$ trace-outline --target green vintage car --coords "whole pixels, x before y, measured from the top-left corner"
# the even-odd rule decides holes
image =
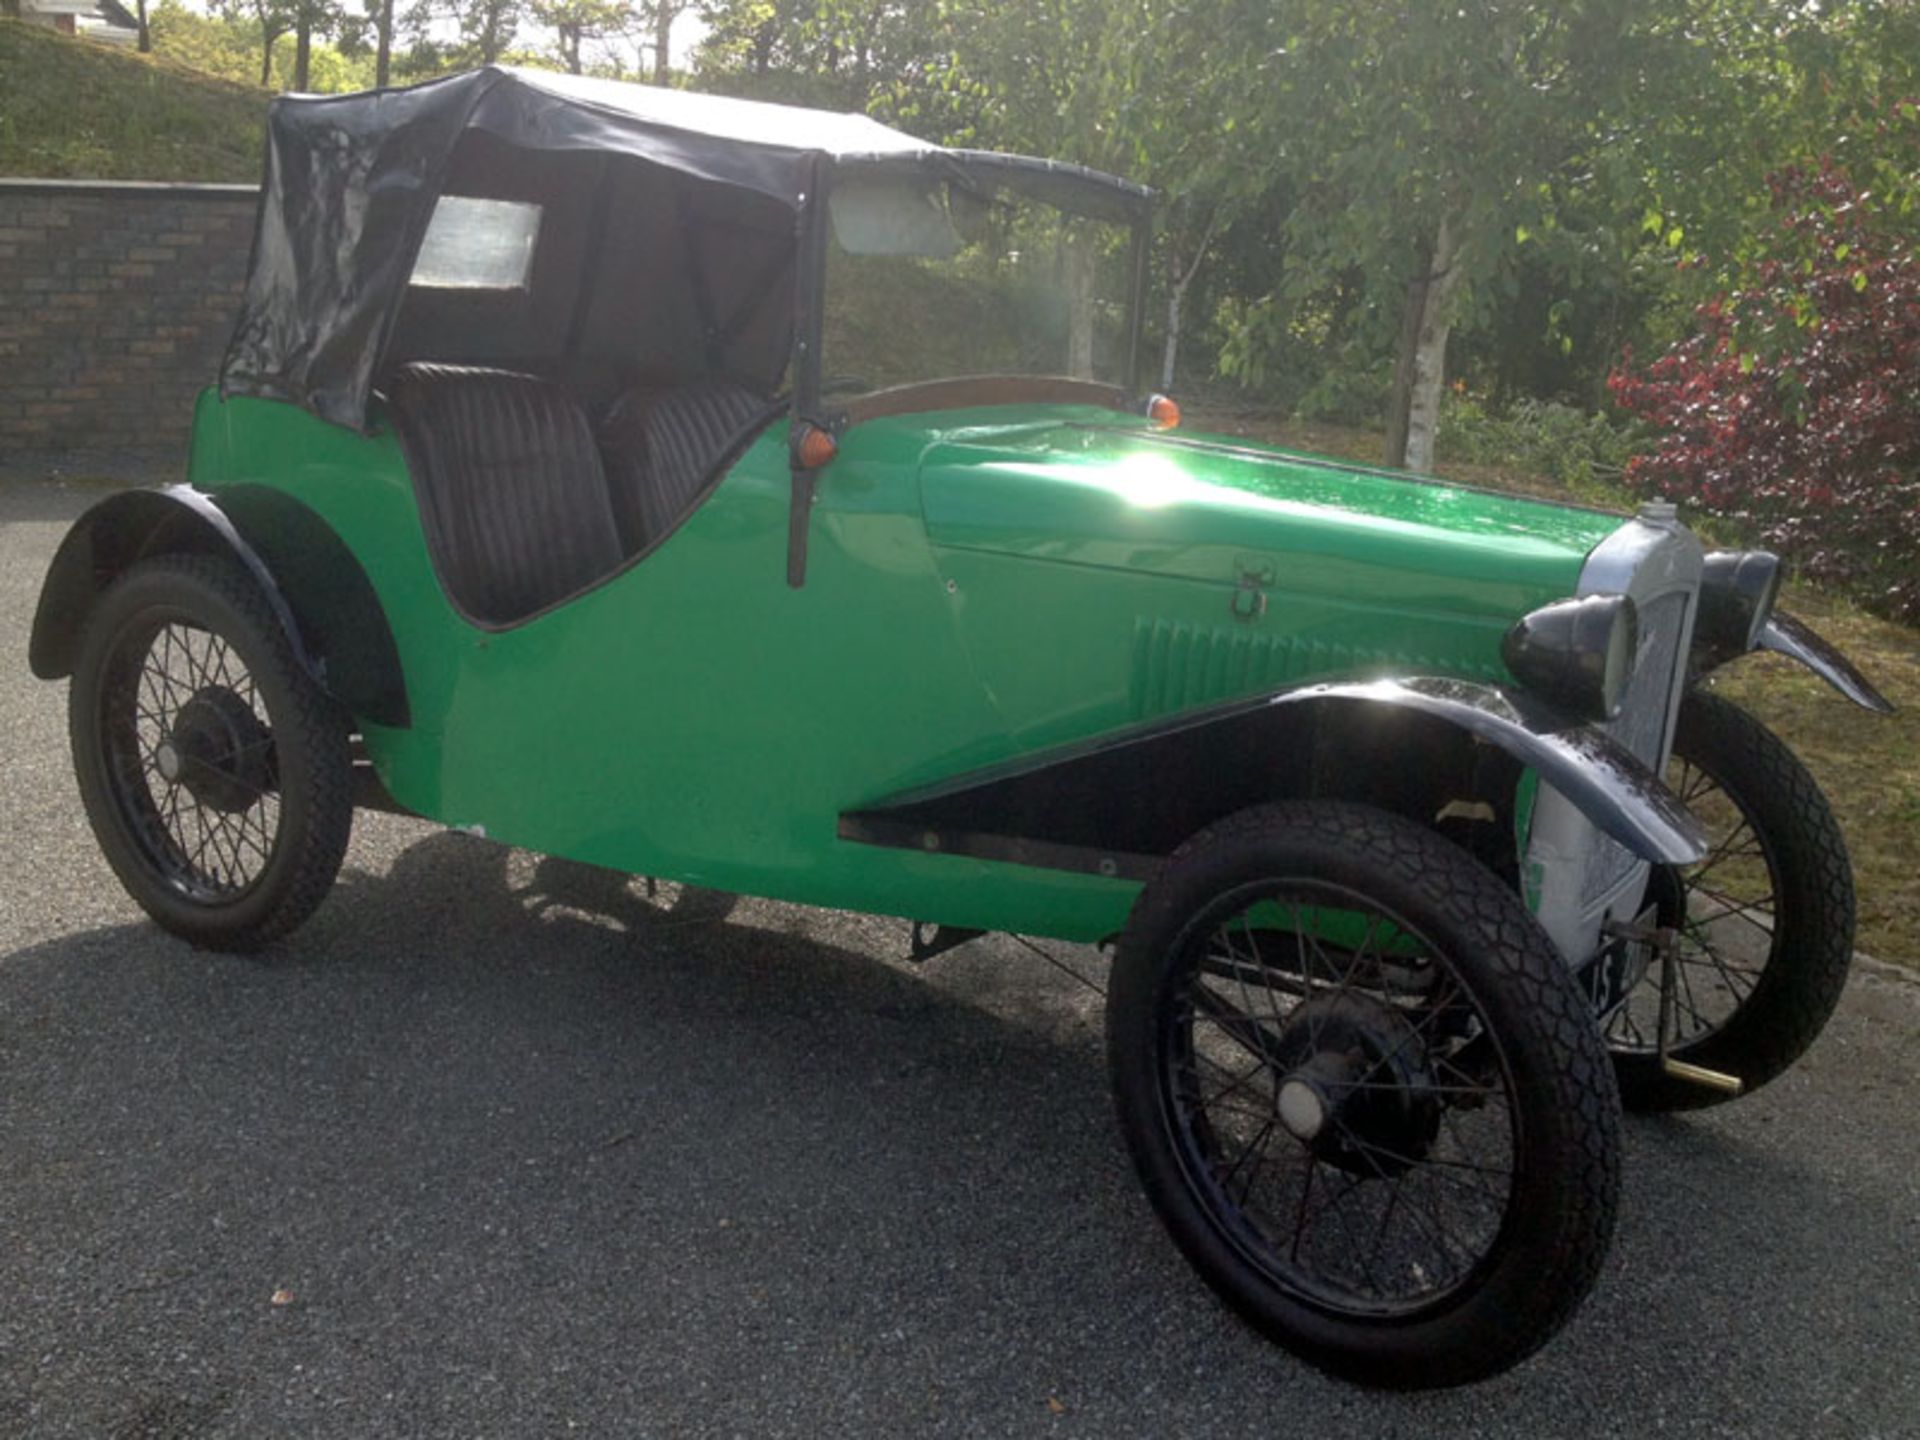
[[[1136,384],[1150,228],[1148,191],[1068,164],[936,147],[861,118],[505,68],[397,91],[275,101],[251,279],[219,381],[197,404],[187,486],[115,495],[78,521],[51,565],[31,640],[36,674],[69,678],[73,759],[89,819],[115,872],[157,923],[201,946],[247,952],[288,934],[324,899],[359,805],[385,805],[568,859],[702,887],[904,917],[921,959],[989,930],[1113,945],[1107,1034],[1120,1121],[1148,1194],[1198,1272],[1255,1325],[1319,1365],[1372,1384],[1434,1386],[1495,1374],[1541,1345],[1593,1285],[1615,1220],[1621,1109],[1701,1106],[1763,1083],[1797,1059],[1835,1006],[1851,953],[1852,883],[1839,833],[1813,781],[1777,739],[1699,682],[1756,647],[1793,654],[1862,705],[1886,704],[1843,658],[1773,606],[1779,565],[1766,553],[1706,553],[1664,505],[1627,516],[1494,494],[1180,430],[1175,406]]]

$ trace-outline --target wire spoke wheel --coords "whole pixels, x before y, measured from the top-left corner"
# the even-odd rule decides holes
[[[1710,841],[1703,859],[1686,868],[1658,867],[1651,873],[1647,897],[1662,924],[1676,930],[1675,968],[1668,1047],[1673,1058],[1737,1075],[1749,1091],[1782,1072],[1810,1045],[1838,1001],[1850,961],[1854,916],[1851,871],[1840,832],[1817,785],[1791,752],[1755,718],[1720,697],[1696,691],[1684,700],[1666,780],[1705,827]],[[1697,1108],[1729,1098],[1722,1092],[1668,1077],[1659,1064],[1660,965],[1656,962],[1607,1022],[1605,1032],[1628,1107],[1651,1110]]]
[[[1445,956],[1403,918],[1350,889],[1309,881],[1276,881],[1232,893],[1196,921],[1178,971],[1163,1054],[1195,1174],[1250,1259],[1283,1285],[1332,1308],[1364,1316],[1387,1316],[1426,1306],[1467,1282],[1494,1246],[1511,1196],[1514,1156],[1512,1079],[1483,1014]]]
[[[271,718],[254,677],[224,637],[180,618],[123,631],[107,661],[106,704],[100,709],[100,742],[106,755],[116,799],[158,873],[188,897],[210,902],[237,897],[259,882],[278,843],[282,819]]]
[[[1503,1371],[1546,1341],[1590,1289],[1610,1237],[1618,1186],[1618,1103],[1601,1040],[1565,963],[1515,895],[1464,851],[1413,822],[1363,805],[1298,801],[1257,808],[1221,820],[1179,849],[1142,893],[1118,946],[1109,995],[1108,1052],[1121,1124],[1147,1192],[1175,1240],[1209,1284],[1258,1328],[1325,1368],[1366,1383],[1407,1388],[1460,1383]]]
[[[339,868],[351,826],[351,769],[344,722],[294,657],[288,637],[252,577],[230,561],[207,555],[172,555],[141,562],[103,594],[88,621],[68,703],[76,774],[100,848],[131,895],[159,924],[199,945],[232,950],[253,950],[301,923],[323,897]]]
[[[1770,960],[1776,931],[1778,861],[1769,853],[1764,836],[1712,774],[1677,754],[1669,768],[1668,783],[1704,826],[1710,836],[1706,855],[1692,866],[1657,871],[1649,886],[1660,923],[1674,928],[1677,943],[1671,1043],[1677,1048],[1694,1045],[1723,1029],[1751,997]],[[1653,1054],[1658,1049],[1659,974],[1655,968],[1611,1017],[1605,1031],[1609,1045],[1618,1052]]]

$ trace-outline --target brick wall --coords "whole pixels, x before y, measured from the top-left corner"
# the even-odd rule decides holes
[[[234,323],[251,241],[257,196],[253,187],[0,179],[0,451],[133,450],[183,455],[194,393],[214,378]]]

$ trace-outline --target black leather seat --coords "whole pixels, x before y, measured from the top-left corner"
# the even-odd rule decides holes
[[[533,376],[476,367],[416,363],[401,367],[387,387],[390,410],[416,482],[425,529],[443,580],[457,606],[482,624],[501,625],[528,618],[619,567],[624,555],[599,452],[585,412],[563,389]]]
[[[628,553],[638,553],[665,536],[697,504],[717,466],[752,431],[758,430],[772,414],[771,401],[744,386],[731,381],[708,379],[666,389],[636,389],[615,400],[602,417],[599,433],[615,515]]]

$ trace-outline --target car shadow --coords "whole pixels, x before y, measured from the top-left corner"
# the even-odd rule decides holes
[[[1627,1220],[1601,1288],[1568,1331],[1535,1362],[1478,1390],[1413,1398],[1363,1393],[1325,1379],[1237,1324],[1186,1270],[1139,1193],[1110,1117],[1098,1023],[1080,988],[1005,941],[978,942],[919,971],[879,958],[872,923],[748,901],[724,921],[618,876],[440,832],[406,844],[382,868],[352,869],[307,929],[258,961],[197,952],[142,924],[79,933],[25,950],[0,963],[4,1252],[0,1271],[0,1430],[41,1433],[35,1418],[87,1396],[75,1433],[210,1433],[547,1433],[583,1416],[612,1432],[765,1433],[772,1413],[802,1434],[895,1427],[918,1433],[1010,1433],[1077,1417],[1089,1434],[1153,1433],[1264,1429],[1277,1405],[1314,1407],[1316,1428],[1337,1434],[1486,1434],[1490,1405],[1517,1416],[1593,1411],[1626,1431],[1736,1400],[1757,1367],[1784,1365],[1807,1405],[1827,1394],[1816,1359],[1776,1330],[1813,1322],[1798,1282],[1844,1253],[1832,1227],[1872,1227],[1885,1195],[1841,1193],[1725,1132],[1690,1147],[1698,1121],[1632,1125]]]

